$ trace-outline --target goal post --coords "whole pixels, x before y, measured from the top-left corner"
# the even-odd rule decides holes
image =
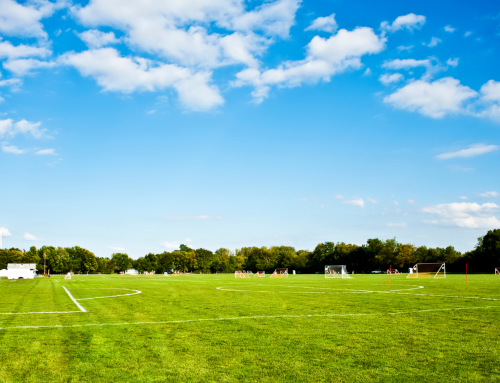
[[[436,263],[416,263],[413,267],[409,269],[409,274],[408,272],[407,278],[446,278],[446,270],[444,262],[440,262]]]
[[[254,275],[254,277],[265,277],[265,271],[257,271]]]
[[[277,268],[273,273],[270,278],[287,278],[288,276],[288,268]]]
[[[71,272],[69,272],[65,275],[64,279],[71,279]]]
[[[345,265],[326,265],[325,268],[325,278],[351,278],[348,273]]]
[[[235,278],[250,278],[249,274],[246,271],[242,270],[240,271],[235,271]]]

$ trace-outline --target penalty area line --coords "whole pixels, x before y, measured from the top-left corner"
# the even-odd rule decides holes
[[[343,317],[397,315],[398,314],[419,314],[420,312],[439,311],[467,310],[486,309],[500,309],[500,306],[484,306],[482,307],[464,307],[443,309],[404,311],[400,312],[378,313],[325,314],[293,315],[259,316],[228,317],[226,318],[208,318],[184,320],[130,322],[108,323],[96,323],[65,325],[52,325],[28,326],[0,327],[0,330],[31,329],[65,328],[103,327],[108,326],[150,325],[181,324],[185,323],[208,322],[231,321],[254,319],[270,319],[317,318],[322,317],[326,318]]]
[[[84,309],[71,294],[68,289],[64,286],[63,287],[64,289],[70,298],[76,305],[80,310],[82,312],[86,312],[88,311]]]

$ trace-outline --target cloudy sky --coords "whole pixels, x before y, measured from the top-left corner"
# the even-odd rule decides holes
[[[206,248],[285,245],[311,250],[322,241],[343,241],[362,245],[369,238],[393,238],[418,245],[454,246],[461,251],[472,249],[478,237],[500,226],[500,4],[490,1],[436,3],[429,0],[405,2],[274,0],[269,1],[215,0],[151,1],[94,0],[81,2],[36,0],[23,2],[0,0],[0,227],[4,247],[28,248],[33,245],[82,246],[103,257],[122,250],[135,258],[147,253],[176,249],[180,243]]]

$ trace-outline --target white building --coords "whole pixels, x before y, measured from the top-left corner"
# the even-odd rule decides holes
[[[0,270],[0,277],[6,277],[9,279],[33,279],[36,274],[36,264],[14,264],[10,263],[7,265],[7,269]]]
[[[127,269],[129,270],[125,271],[125,274],[128,275],[138,275],[139,273],[140,272],[136,269]]]

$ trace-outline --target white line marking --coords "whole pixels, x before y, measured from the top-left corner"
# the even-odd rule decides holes
[[[65,286],[63,286],[64,289],[67,293],[70,298],[77,306],[82,312],[87,312],[76,300],[71,294]]]
[[[365,316],[379,316],[388,315],[411,314],[417,314],[421,312],[438,311],[470,310],[483,309],[500,309],[500,306],[486,306],[482,307],[470,307],[442,309],[408,311],[383,313],[365,313],[343,314],[321,314],[299,315],[287,315],[265,316],[249,316],[239,317],[217,318],[194,319],[186,320],[157,321],[143,322],[135,322],[105,323],[101,324],[95,323],[84,324],[64,325],[27,326],[17,326],[0,328],[0,330],[21,329],[61,328],[95,327],[114,326],[139,325],[162,324],[177,324],[184,323],[207,322],[228,321],[252,319],[270,319],[303,318],[328,317],[342,317]]]
[[[16,315],[35,314],[56,314],[75,313],[81,313],[81,311],[55,311],[53,312],[29,312],[11,313],[0,313],[0,315]]]
[[[124,294],[120,295],[106,296],[99,297],[83,298],[76,299],[77,301],[84,300],[98,299],[109,298],[118,297],[135,295],[143,293],[141,291],[133,289],[120,288],[116,288],[118,289],[132,291],[134,291],[134,293]]]

